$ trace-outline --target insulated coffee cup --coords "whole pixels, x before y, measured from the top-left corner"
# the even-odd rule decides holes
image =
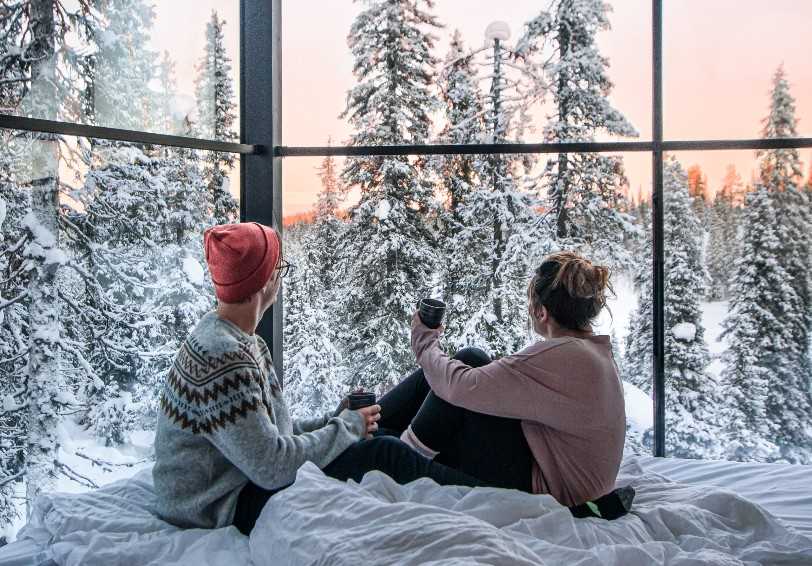
[[[423,298],[418,305],[418,310],[420,318],[424,325],[433,329],[438,328],[441,324],[446,307],[445,303],[437,299]]]
[[[348,408],[351,410],[355,410],[374,405],[376,402],[376,397],[375,393],[369,392],[362,392],[358,393],[353,393],[349,395],[349,403]]]

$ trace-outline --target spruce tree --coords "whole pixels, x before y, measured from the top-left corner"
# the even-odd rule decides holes
[[[723,324],[723,337],[727,337],[730,347],[725,353],[725,367],[723,371],[724,395],[728,402],[724,412],[727,426],[728,457],[743,460],[773,461],[781,457],[780,446],[785,445],[788,435],[794,434],[790,446],[797,448],[797,434],[803,434],[803,424],[809,413],[809,406],[802,391],[792,389],[797,383],[797,346],[793,330],[803,319],[801,298],[797,295],[785,268],[776,259],[782,246],[776,222],[775,194],[762,185],[747,195],[743,223],[743,239],[741,253],[735,264],[735,275],[729,313]]]
[[[767,189],[775,193],[773,201],[777,207],[777,217],[780,221],[778,236],[783,245],[776,258],[791,277],[793,288],[802,301],[803,323],[796,326],[794,333],[798,344],[807,344],[809,339],[809,328],[812,321],[812,298],[809,287],[810,253],[810,219],[809,202],[801,188],[802,178],[802,168],[798,149],[786,149],[764,150],[758,152],[759,161],[760,181]],[[767,139],[797,137],[797,120],[795,116],[795,101],[790,92],[789,85],[782,65],[774,74],[771,96],[770,114],[763,120],[762,137]]]
[[[709,237],[707,253],[707,263],[710,280],[709,299],[714,300],[725,300],[730,296],[733,273],[731,269],[731,259],[739,256],[739,240],[738,236],[741,212],[740,199],[744,199],[741,179],[734,166],[730,165],[727,170],[722,187],[716,193],[708,214],[709,222]]]
[[[522,191],[517,173],[524,166],[520,157],[509,155],[486,156],[476,155],[439,156],[435,161],[435,171],[442,186],[446,205],[441,213],[442,238],[441,245],[443,261],[440,274],[444,297],[449,302],[445,338],[453,350],[474,344],[498,355],[505,355],[522,346],[525,338],[526,288],[521,288],[528,278],[527,254],[516,254],[517,248],[528,249],[527,235],[534,217],[530,196]],[[493,70],[487,95],[480,90],[476,53],[466,50],[458,31],[453,37],[440,82],[446,120],[438,139],[439,143],[503,143],[520,135],[524,126],[522,113],[516,105],[505,101],[515,95],[516,81],[506,76],[505,68],[512,53],[507,45],[487,50],[488,58],[482,65]]]
[[[99,125],[132,130],[147,130],[152,127],[153,103],[153,93],[149,85],[155,75],[156,55],[147,48],[149,33],[155,18],[154,7],[143,0],[101,0],[98,9],[100,20],[94,28],[94,40],[98,47],[95,57],[92,75],[85,77],[91,87],[88,108],[92,113],[92,121]]]
[[[348,158],[341,177],[347,187],[360,189],[360,201],[351,211],[351,220],[339,244],[342,253],[341,272],[346,274],[341,321],[346,358],[351,362],[351,385],[380,391],[399,380],[415,363],[409,348],[410,320],[420,296],[428,295],[437,263],[434,237],[425,217],[432,207],[433,191],[422,170],[421,163],[403,156],[368,156]],[[358,83],[348,94],[347,107],[343,115],[355,129],[349,141],[351,145],[419,144],[428,142],[432,113],[439,105],[432,91],[434,57],[432,53],[435,37],[430,33],[440,25],[429,11],[434,3],[428,0],[370,0],[355,19],[348,40],[355,61],[354,70]]]
[[[638,299],[637,306],[630,316],[627,334],[625,335],[624,354],[621,367],[623,379],[631,383],[651,396],[652,391],[653,351],[653,286],[650,261],[652,240],[650,229],[645,229],[646,236],[643,240],[643,248],[647,253],[639,253],[633,274],[633,283]],[[651,225],[648,220],[643,226],[647,228]]]
[[[317,199],[315,216],[313,229],[318,247],[319,255],[313,266],[317,271],[324,288],[324,292],[328,295],[332,295],[340,281],[340,275],[337,269],[338,247],[344,228],[344,222],[338,217],[341,213],[340,204],[344,191],[338,176],[335,160],[332,156],[326,156],[318,169],[318,173],[322,186]],[[328,147],[332,141],[328,139]]]
[[[718,437],[719,427],[715,414],[721,400],[716,394],[717,384],[707,371],[710,359],[704,335],[701,306],[706,294],[706,277],[702,253],[704,233],[694,207],[695,200],[690,196],[687,174],[679,163],[673,159],[664,165],[664,240],[668,251],[665,258],[665,322],[666,443],[668,452],[676,457],[713,458],[719,451]]]
[[[295,268],[285,281],[286,307],[284,339],[286,343],[284,362],[285,366],[285,395],[291,408],[291,415],[295,418],[313,417],[335,409],[344,393],[344,369],[341,356],[332,339],[335,333],[329,314],[334,303],[325,292],[324,283],[319,271],[319,250],[322,245],[313,231],[305,234],[302,243],[303,254],[299,257]]]
[[[543,12],[527,24],[525,34],[519,44],[519,51],[529,53],[537,52],[545,59],[554,109],[544,128],[544,139],[548,142],[593,142],[600,133],[616,136],[637,137],[637,132],[625,117],[609,104],[608,96],[613,86],[608,74],[609,61],[599,53],[596,38],[598,32],[609,29],[609,5],[602,0],[555,0],[548,12]],[[547,195],[550,214],[550,235],[557,247],[576,250],[596,261],[615,267],[628,267],[631,262],[624,243],[629,235],[636,237],[636,228],[631,218],[620,211],[624,196],[621,189],[626,184],[622,157],[599,154],[561,154],[548,161],[540,180],[540,191]]]
[[[687,174],[677,161],[666,162],[664,169],[664,238],[668,251],[664,266],[666,303],[665,308],[665,361],[667,450],[677,457],[711,457],[718,452],[717,440],[718,426],[713,413],[715,406],[715,382],[706,371],[710,360],[704,337],[700,305],[705,293],[705,275],[702,260],[702,232],[689,195]],[[634,282],[638,292],[638,305],[630,320],[626,343],[623,370],[624,379],[648,393],[652,394],[653,292],[652,271],[647,261],[638,266]],[[651,249],[651,231],[647,230],[646,244]],[[650,442],[648,434],[643,441]]]
[[[689,193],[692,199],[692,207],[703,228],[707,226],[708,219],[707,214],[709,195],[707,176],[703,172],[699,165],[693,165],[687,170]]]
[[[226,51],[223,30],[225,23],[214,10],[207,25],[205,53],[197,68],[196,92],[198,113],[196,133],[203,138],[232,142],[237,140],[238,136],[235,130],[236,108],[235,98],[231,75],[231,61]],[[204,176],[212,203],[213,210],[212,215],[216,223],[221,224],[235,221],[238,215],[238,204],[230,192],[228,175],[235,163],[234,153],[206,152],[204,156]]]
[[[10,258],[14,271],[11,275],[18,292],[0,303],[0,311],[24,307],[26,323],[15,327],[17,332],[1,340],[24,341],[27,346],[13,358],[21,363],[12,366],[12,394],[4,400],[3,417],[14,419],[15,426],[0,433],[4,445],[10,438],[17,453],[18,474],[26,481],[26,497],[29,514],[33,501],[39,493],[54,488],[56,474],[65,467],[58,457],[59,445],[57,430],[61,413],[72,400],[60,360],[64,347],[61,330],[60,273],[67,262],[67,256],[61,247],[59,198],[60,182],[60,163],[65,147],[55,135],[16,133],[5,140],[4,151],[26,157],[11,167],[11,191],[27,191],[29,208],[19,221],[20,237],[14,243],[6,242],[0,254]],[[69,10],[56,0],[23,0],[4,4],[0,33],[4,39],[0,52],[0,81],[4,106],[19,114],[54,120],[73,119],[72,106],[63,102],[74,100],[78,86],[65,78],[77,69],[77,54],[64,40],[68,32],[68,22],[74,22],[77,35],[85,32],[90,5],[83,0]]]
[[[777,235],[781,246],[775,257],[790,278],[790,284],[800,300],[798,314],[786,320],[792,331],[793,343],[786,353],[794,356],[794,372],[787,374],[783,380],[771,387],[771,398],[770,416],[779,427],[775,439],[785,456],[792,460],[803,460],[809,457],[808,447],[812,443],[805,430],[812,425],[812,417],[808,409],[812,404],[812,393],[810,386],[809,333],[812,322],[812,294],[810,290],[810,263],[812,219],[808,195],[802,189],[802,168],[798,149],[777,149],[758,152],[761,183],[773,194],[772,201],[776,207]],[[795,115],[795,104],[783,67],[779,67],[774,76],[769,115],[764,119],[762,135],[766,139],[797,137],[797,119]]]
[[[440,242],[441,258],[441,276],[443,296],[449,305],[445,322],[445,339],[455,345],[464,334],[464,325],[473,318],[475,306],[486,301],[481,296],[482,284],[481,268],[478,261],[487,244],[486,234],[478,229],[480,222],[470,213],[471,201],[475,196],[482,196],[481,184],[483,157],[474,155],[436,156],[432,163],[446,203],[441,213],[442,238]],[[483,95],[479,88],[475,68],[474,54],[466,50],[459,30],[455,30],[438,82],[444,107],[445,125],[438,137],[437,143],[473,144],[483,141],[485,126],[485,112]]]

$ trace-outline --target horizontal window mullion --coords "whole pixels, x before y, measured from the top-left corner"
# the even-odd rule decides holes
[[[274,148],[274,155],[281,157],[355,156],[396,155],[502,154],[562,153],[623,152],[640,152],[653,151],[654,147],[652,142],[595,142],[593,143],[514,143],[492,144],[442,144],[363,146],[278,146]]]
[[[119,141],[137,144],[158,145],[239,154],[253,154],[261,152],[261,147],[253,145],[147,132],[112,128],[18,116],[4,114],[0,114],[0,128],[52,134]]]
[[[374,146],[278,146],[274,148],[274,155],[278,157],[369,156],[384,155],[437,155],[460,154],[521,154],[635,152],[648,152],[655,151],[658,144],[652,141],[634,142],[547,143],[483,144],[437,144]],[[795,148],[805,148],[812,147],[812,138],[781,138],[775,139],[704,140],[682,140],[663,141],[660,145],[661,151],[679,151],[698,150],[703,151],[726,150],[749,150]]]
[[[685,151],[698,150],[703,151],[726,150],[768,150],[772,149],[805,148],[812,147],[812,138],[773,138],[769,139],[712,140],[662,141],[662,151]]]

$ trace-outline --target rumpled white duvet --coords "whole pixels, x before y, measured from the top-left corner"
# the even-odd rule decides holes
[[[309,463],[301,468],[295,484],[268,502],[249,540],[231,527],[215,530],[180,530],[160,521],[152,514],[153,494],[149,470],[91,493],[77,495],[53,494],[40,497],[30,524],[20,533],[20,539],[47,549],[33,563],[66,565],[107,566],[139,564],[209,566],[251,564],[255,565],[466,564],[519,565],[668,565],[812,564],[812,540],[791,528],[759,506],[725,489],[675,483],[655,473],[645,473],[633,461],[624,463],[618,485],[632,484],[637,491],[632,514],[615,521],[575,519],[549,496],[533,496],[509,490],[439,486],[423,479],[402,487],[380,472],[369,473],[360,484],[339,482],[323,475],[317,467]]]

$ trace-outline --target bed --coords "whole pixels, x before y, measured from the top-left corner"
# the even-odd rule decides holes
[[[379,564],[549,564],[630,566],[656,564],[812,564],[812,467],[772,464],[748,464],[636,456],[624,459],[618,485],[633,484],[638,492],[633,513],[616,521],[574,518],[548,496],[532,496],[509,490],[439,486],[425,479],[401,487],[380,472],[369,473],[360,484],[338,482],[323,475],[312,463],[301,467],[295,484],[269,502],[250,538],[241,535],[232,527],[214,530],[179,530],[157,519],[152,512],[153,493],[149,469],[88,494],[48,494],[38,499],[32,518],[14,543],[0,549],[0,566],[113,565],[146,564],[210,566],[230,565]]]

